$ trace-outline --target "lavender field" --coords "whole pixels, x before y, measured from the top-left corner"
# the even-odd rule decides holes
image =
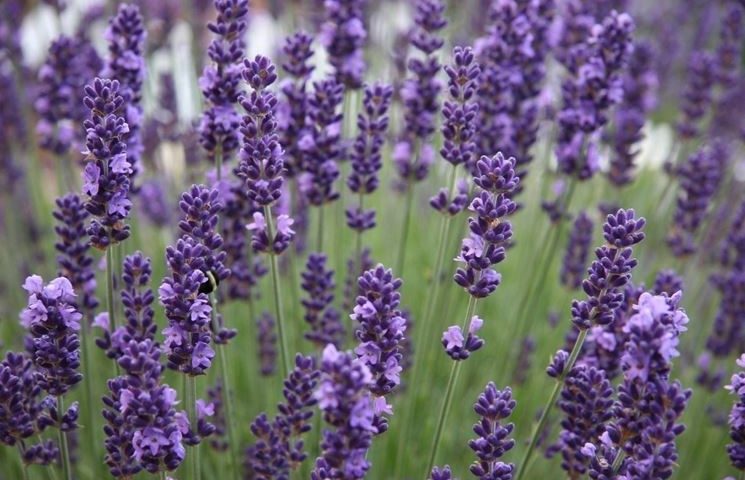
[[[745,479],[745,2],[733,0],[250,0],[0,0],[0,480],[213,479],[554,480]]]

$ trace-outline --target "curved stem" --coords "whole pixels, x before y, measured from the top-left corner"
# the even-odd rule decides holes
[[[196,377],[189,375],[186,378],[186,392],[187,412],[192,430],[193,429],[196,433],[198,426],[198,420],[196,410],[196,400],[197,398]],[[192,446],[192,455],[190,456],[189,467],[190,474],[189,478],[193,480],[201,480],[200,455],[199,444]]]
[[[280,290],[279,271],[277,255],[272,252],[270,255],[271,271],[274,294],[274,301],[280,347],[280,353],[284,378],[288,377],[290,373],[290,365],[291,365],[285,332]],[[267,230],[271,250],[274,237],[274,231],[273,220],[271,216],[271,211],[269,206],[264,206],[264,213],[267,226]]]
[[[576,340],[563,373],[557,380],[549,398],[543,409],[541,416],[533,432],[527,449],[520,463],[517,467],[518,471],[514,480],[520,480],[527,470],[528,463],[537,444],[547,420],[548,416],[558,397],[560,391],[564,384],[566,376],[572,369],[581,350],[588,332],[587,328],[580,331]]]
[[[462,362],[453,360],[446,389],[446,393],[439,414],[438,421],[426,471],[424,477],[425,480],[428,478],[433,467],[444,427],[452,402],[453,394],[459,378]],[[476,297],[470,296],[463,327],[463,331],[467,331],[469,321],[474,313],[477,301]]]
[[[66,433],[61,430],[61,425],[58,425],[59,440],[63,471],[66,480],[71,480],[73,479],[69,453],[68,443]],[[57,409],[60,420],[64,414],[64,401],[61,395],[57,397]]]
[[[235,478],[238,472],[236,456],[234,447],[238,444],[235,438],[235,430],[233,426],[234,419],[232,415],[232,405],[231,392],[229,380],[228,367],[229,364],[226,359],[226,351],[227,345],[218,345],[218,368],[221,378],[223,393],[223,397],[225,426],[227,430],[229,443],[228,444],[228,453],[230,461],[230,473],[229,478]],[[217,317],[218,317],[216,296],[214,292],[209,295],[212,307],[212,317],[213,325],[217,325]]]
[[[404,217],[401,238],[399,245],[398,255],[396,263],[396,267],[395,271],[398,277],[403,278],[403,269],[405,260],[406,246],[408,238],[410,226],[410,220],[413,203],[414,184],[412,182],[408,182],[404,213]]]

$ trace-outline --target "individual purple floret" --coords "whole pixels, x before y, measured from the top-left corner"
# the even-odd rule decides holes
[[[685,328],[688,319],[684,312],[678,308],[681,296],[654,296],[646,292],[640,297],[636,313],[629,320],[625,327],[628,336],[622,361],[624,379],[618,390],[618,399],[613,409],[614,418],[600,439],[608,438],[628,455],[622,466],[631,478],[668,478],[678,457],[674,439],[683,432],[685,426],[677,422],[682,414],[691,395],[691,390],[684,390],[678,381],[670,381],[669,375],[673,358],[677,357],[678,336]]]
[[[588,269],[588,276],[582,283],[582,287],[587,296],[587,300],[573,300],[571,309],[572,321],[576,328],[584,331],[595,325],[607,325],[613,322],[615,311],[621,306],[624,299],[623,287],[630,281],[631,271],[637,264],[637,260],[632,257],[632,247],[644,239],[643,228],[646,222],[644,218],[635,218],[634,209],[625,210],[621,209],[614,215],[609,215],[603,227],[603,234],[606,244],[595,250],[596,259]]]
[[[278,413],[271,422],[264,412],[258,416],[251,425],[251,431],[258,440],[247,449],[247,463],[257,480],[288,479],[292,471],[296,470],[307,457],[302,436],[310,430],[314,407],[318,401],[314,393],[320,374],[316,367],[315,358],[298,354],[295,359],[295,366],[288,378],[284,380],[283,394],[285,402],[278,404]]]
[[[42,464],[47,465],[58,459],[58,448],[53,444],[47,446],[43,443],[28,445],[29,438],[40,433],[52,423],[46,403],[41,397],[42,389],[40,385],[36,380],[36,374],[31,360],[21,353],[8,352],[5,357],[0,363],[0,404],[4,407],[0,408],[0,443],[9,446],[18,446],[21,453],[24,464]]]
[[[553,20],[555,7],[553,0],[542,0],[527,2],[509,0],[490,3],[487,11],[481,11],[480,15],[488,19],[486,34],[475,41],[474,49],[482,70],[477,100],[479,105],[476,140],[478,145],[477,155],[491,155],[498,150],[517,159],[518,177],[524,178],[528,164],[533,160],[530,150],[537,139],[539,115],[539,97],[546,69],[546,56],[550,51],[548,32]],[[518,186],[517,194],[522,189]]]
[[[460,253],[456,261],[464,263],[465,267],[458,267],[454,276],[455,282],[475,298],[483,298],[494,292],[502,277],[490,267],[504,260],[506,249],[512,237],[512,228],[510,222],[503,219],[516,211],[516,204],[509,197],[519,183],[519,178],[515,174],[515,158],[504,158],[500,152],[492,157],[483,157],[477,162],[474,182],[481,190],[475,197],[469,208],[476,215],[469,218],[469,236],[463,240]]]
[[[634,161],[639,152],[638,143],[643,139],[642,130],[648,113],[655,107],[658,82],[656,73],[653,69],[654,53],[649,43],[637,42],[629,58],[628,68],[622,77],[623,98],[616,110],[614,122],[612,141],[614,153],[611,158],[608,173],[609,180],[616,186],[622,186],[631,182],[633,178]]]
[[[37,372],[37,381],[43,390],[56,397],[66,394],[71,388],[82,380],[82,374],[78,372],[80,361],[80,343],[78,337],[82,315],[78,310],[75,301],[75,294],[71,282],[65,277],[56,278],[45,285],[42,278],[36,274],[26,278],[23,288],[28,294],[28,305],[20,314],[21,323],[30,333],[29,351]]]
[[[670,232],[667,238],[667,242],[676,258],[692,254],[697,250],[696,241],[696,236],[705,218],[714,197],[723,183],[725,173],[730,154],[729,149],[724,142],[716,142],[709,146],[704,146],[689,157],[685,163],[678,168],[676,172],[680,182],[680,190]]]
[[[677,125],[678,134],[685,140],[697,137],[700,132],[700,124],[710,108],[712,103],[712,92],[715,81],[716,71],[716,59],[713,54],[703,51],[696,51],[691,54],[688,64],[688,77],[681,102],[680,115]]]
[[[163,331],[165,338],[163,342],[164,350],[168,357],[167,364],[169,368],[191,375],[203,375],[210,366],[215,353],[210,346],[211,341],[210,320],[212,310],[208,296],[202,290],[204,285],[211,285],[205,270],[204,260],[209,252],[205,246],[188,236],[178,240],[175,247],[170,245],[166,250],[166,261],[171,274],[165,278],[159,289],[159,300],[165,309],[168,325]]]
[[[470,354],[478,350],[483,346],[484,341],[476,335],[483,325],[483,320],[477,316],[473,316],[470,320],[467,334],[465,338],[460,326],[455,325],[450,327],[443,333],[441,342],[448,356],[457,361],[469,358]]]
[[[267,312],[263,312],[256,321],[258,333],[257,337],[258,347],[258,359],[260,367],[260,372],[262,376],[269,376],[273,374],[276,368],[277,351],[276,348],[277,337],[275,331],[275,321],[271,314]]]
[[[83,192],[88,198],[84,207],[93,217],[87,231],[92,246],[102,250],[127,239],[130,234],[130,226],[124,223],[132,207],[129,195],[132,166],[128,160],[124,141],[129,131],[129,127],[122,115],[124,100],[119,91],[120,85],[118,81],[97,78],[85,87],[85,105],[90,111],[90,116],[84,123],[87,132],[86,136],[85,165],[83,172]]]
[[[368,368],[373,377],[369,390],[376,397],[375,401],[385,401],[384,396],[392,392],[394,388],[400,384],[402,353],[401,343],[405,335],[406,322],[399,310],[401,279],[394,277],[392,271],[380,264],[373,269],[366,271],[359,277],[358,284],[360,293],[350,318],[360,323],[354,333],[359,343],[354,352]],[[383,433],[388,424],[382,419],[378,426],[378,434]]]
[[[683,279],[673,269],[667,269],[665,270],[660,270],[657,274],[654,281],[653,290],[656,295],[666,294],[670,296],[684,289]]]
[[[586,269],[592,238],[594,223],[590,217],[583,211],[576,216],[570,232],[566,251],[564,256],[560,273],[560,280],[562,284],[572,290],[579,288],[582,284],[583,275]]]
[[[452,473],[450,467],[447,465],[441,468],[439,467],[433,467],[430,475],[429,480],[453,480]]]
[[[90,247],[85,225],[88,215],[79,196],[71,193],[56,200],[57,209],[52,213],[58,223],[55,227],[55,231],[59,239],[55,244],[55,249],[59,253],[57,257],[58,275],[70,279],[73,289],[82,295],[78,303],[78,308],[84,315],[88,323],[92,322],[94,312],[99,304],[96,295],[96,284],[95,273],[93,269],[93,259],[89,252]]]
[[[558,406],[565,415],[561,422],[561,429],[557,443],[550,448],[551,453],[560,452],[562,456],[562,467],[570,478],[579,478],[587,472],[590,461],[581,451],[587,442],[596,444],[605,430],[605,423],[612,418],[613,395],[614,391],[608,379],[603,370],[585,365],[576,365],[566,377],[559,401]]]
[[[105,36],[108,43],[109,58],[103,72],[103,77],[119,80],[121,87],[120,92],[124,100],[125,109],[123,113],[130,130],[124,137],[126,144],[127,160],[131,166],[130,178],[133,182],[134,177],[142,170],[141,157],[143,149],[142,138],[140,131],[143,115],[143,110],[141,104],[143,82],[145,77],[145,67],[144,50],[146,31],[143,18],[138,7],[133,4],[121,4],[116,14],[110,21]]]
[[[634,29],[634,22],[628,14],[612,11],[600,24],[593,27],[591,35],[580,48],[573,50],[569,71],[570,75],[562,84],[563,106],[558,115],[559,131],[555,150],[560,171],[581,180],[586,180],[592,177],[598,167],[598,154],[594,134],[608,122],[608,108],[622,100],[623,91],[621,73],[632,50],[631,35]]]
[[[84,140],[85,129],[81,128],[88,113],[83,103],[84,87],[89,80],[97,75],[102,67],[102,61],[89,41],[85,39],[61,36],[50,44],[47,60],[39,69],[39,90],[34,106],[39,118],[36,130],[40,137],[40,146],[58,155],[66,155],[73,149],[81,149]]]
[[[478,461],[471,465],[470,470],[473,475],[482,480],[511,480],[514,466],[499,460],[503,455],[514,447],[515,441],[509,437],[515,425],[511,423],[503,423],[511,414],[516,404],[509,386],[503,390],[498,390],[493,382],[489,382],[474,405],[474,411],[482,418],[472,428],[478,437],[469,441],[469,446],[476,454]]]
[[[377,83],[365,88],[363,96],[363,111],[358,115],[357,122],[358,134],[352,146],[350,154],[350,160],[352,171],[347,179],[347,184],[351,191],[358,195],[358,204],[357,208],[351,207],[346,210],[347,225],[360,233],[375,226],[375,210],[363,210],[363,195],[369,194],[375,191],[379,185],[378,173],[382,167],[382,148],[385,142],[385,135],[389,124],[388,112],[393,94],[392,86]]]
[[[308,63],[313,54],[311,46],[313,38],[310,34],[303,32],[297,32],[287,37],[282,48],[285,60],[282,64],[282,69],[292,78],[283,83],[280,88],[284,98],[281,104],[279,113],[280,143],[285,149],[284,162],[288,178],[294,177],[302,171],[303,152],[300,148],[299,141],[303,134],[306,127],[307,96],[306,87],[314,67]]]
[[[344,158],[344,149],[341,142],[342,124],[342,114],[338,112],[343,100],[343,85],[333,78],[313,83],[313,92],[308,96],[306,130],[298,141],[298,146],[302,153],[302,159],[301,164],[303,172],[298,179],[298,184],[300,191],[308,202],[314,206],[321,206],[339,199],[339,192],[334,190],[334,183],[339,176],[339,168],[337,164]]]
[[[330,427],[323,430],[321,445],[321,454],[316,460],[314,468],[311,473],[311,480],[321,480],[329,478],[341,478],[351,480],[364,478],[371,465],[366,456],[373,437],[378,431],[374,421],[377,408],[369,389],[373,384],[372,374],[362,360],[350,352],[340,352],[332,345],[328,345],[323,352],[321,360],[321,376],[319,385],[314,394],[325,421]]]
[[[122,274],[123,288],[121,292],[121,299],[124,310],[125,324],[112,331],[109,322],[108,313],[102,313],[97,316],[94,325],[102,329],[102,336],[96,340],[96,345],[106,351],[108,357],[115,360],[121,357],[124,348],[133,340],[140,342],[148,339],[154,341],[157,327],[154,321],[154,312],[152,305],[155,299],[150,283],[152,273],[151,260],[140,252],[136,253],[125,258],[122,265]]]
[[[436,78],[441,66],[435,53],[445,43],[438,33],[448,24],[443,15],[445,7],[441,0],[416,0],[414,16],[415,27],[410,36],[410,40],[415,49],[422,53],[423,58],[410,58],[408,62],[409,76],[402,87],[400,94],[403,102],[404,114],[404,131],[393,149],[392,157],[400,178],[408,184],[423,180],[427,175],[436,154],[429,140],[435,129],[436,116],[439,109],[438,99],[442,83]]]
[[[451,98],[443,103],[442,114],[444,119],[442,128],[443,140],[443,146],[440,150],[441,156],[455,168],[461,164],[471,167],[475,160],[477,147],[475,140],[477,116],[479,107],[475,100],[474,95],[479,84],[480,66],[474,59],[472,48],[455,47],[453,54],[453,64],[445,66],[444,69],[448,77],[448,91]],[[446,188],[441,189],[436,196],[430,198],[430,205],[437,211],[451,215],[455,215],[464,209],[468,201],[467,186],[462,183],[457,184],[453,182],[451,186],[451,190],[457,186],[457,191],[451,191]]]
[[[363,49],[367,36],[364,19],[366,0],[328,0],[323,3],[324,9],[324,22],[320,28],[319,38],[321,43],[327,50],[329,57],[329,61],[334,68],[334,75],[338,82],[349,89],[359,89],[362,85],[362,80],[365,70],[365,63],[363,53]]]
[[[727,452],[733,466],[740,471],[745,471],[745,371],[741,370],[732,375],[730,384],[725,387],[730,393],[736,395],[737,399],[732,408],[729,415],[729,425],[730,437],[733,442],[727,445]],[[742,354],[736,362],[741,369],[745,369],[745,354]]]
[[[327,269],[327,257],[323,254],[310,253],[305,271],[301,273],[301,286],[308,296],[300,301],[305,310],[304,319],[309,324],[310,330],[303,336],[320,348],[330,344],[340,347],[344,336],[344,329],[339,312],[333,306],[335,284],[333,270]]]
[[[240,124],[240,117],[234,109],[239,97],[241,76],[240,63],[244,56],[245,43],[244,38],[247,27],[249,0],[214,0],[214,7],[217,12],[217,19],[206,26],[215,36],[206,51],[213,65],[206,66],[199,80],[199,86],[208,104],[199,124],[200,143],[207,152],[210,160],[214,161],[215,156],[220,156],[222,161],[228,160],[240,144],[238,131]]]

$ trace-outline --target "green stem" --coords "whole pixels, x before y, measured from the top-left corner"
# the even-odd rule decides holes
[[[106,296],[107,308],[112,331],[117,327],[116,323],[114,301],[114,288],[113,284],[114,268],[114,263],[112,246],[108,246],[106,250]]]
[[[403,278],[404,263],[405,261],[406,246],[409,234],[411,213],[413,204],[414,184],[409,181],[407,187],[403,224],[401,238],[399,245],[398,255],[396,263],[396,269],[394,270],[399,278]]]
[[[28,480],[28,476],[27,465],[23,460],[24,456],[24,450],[23,446],[21,442],[17,442],[17,447],[19,454],[19,460],[21,464],[21,468],[23,477],[24,480]]]
[[[222,144],[218,143],[215,154],[216,178],[218,182],[222,180],[222,175],[223,157]]]
[[[457,384],[461,369],[462,361],[457,361],[453,360],[446,389],[446,393],[439,414],[438,421],[426,471],[424,477],[425,479],[429,478],[430,473],[434,465],[442,434],[451,405],[454,391]],[[463,327],[463,332],[467,331],[469,322],[474,313],[477,301],[476,297],[470,296]]]
[[[320,253],[323,251],[324,222],[324,206],[320,205],[318,208],[318,227],[317,236],[316,251]]]
[[[91,362],[90,357],[92,350],[89,344],[91,334],[88,318],[85,318],[81,331],[81,340],[84,374],[83,382],[85,385],[85,392],[88,405],[95,405],[92,387],[92,380],[95,376],[92,370],[93,366]],[[98,445],[96,431],[93,427],[93,408],[82,409],[85,411],[86,426],[84,424],[84,429],[87,435],[90,447],[93,451],[94,456],[98,457]]]
[[[61,425],[58,425],[59,440],[63,471],[66,480],[71,480],[73,479],[69,453],[68,443],[66,435],[61,429]],[[61,418],[65,414],[63,397],[60,394],[57,398],[57,404],[58,416]]]
[[[619,449],[612,463],[612,464],[611,468],[614,475],[618,472],[625,457],[625,453],[623,449]]]
[[[158,472],[158,478],[161,480],[166,480],[167,478],[167,476],[166,471],[162,470]]]
[[[518,471],[514,480],[520,480],[527,470],[528,464],[544,428],[549,414],[557,399],[560,391],[564,384],[566,376],[572,369],[581,350],[588,332],[586,328],[579,333],[562,374],[557,380],[555,385],[547,402],[544,407],[538,422],[534,430],[528,447],[520,463],[517,467]]]
[[[186,378],[186,392],[187,412],[192,430],[197,430],[198,420],[196,410],[196,400],[197,398],[196,377],[189,375]],[[192,455],[190,455],[189,468],[190,473],[189,478],[192,480],[201,480],[200,455],[199,444],[192,446]]]
[[[270,255],[272,283],[273,283],[275,312],[277,321],[277,325],[280,347],[280,353],[284,377],[287,378],[290,373],[290,365],[291,365],[285,332],[280,290],[279,271],[277,255],[272,252]],[[267,227],[267,231],[271,250],[274,237],[274,227],[270,207],[265,205],[264,211]]]
[[[218,368],[221,378],[223,393],[223,397],[225,425],[227,430],[229,443],[228,446],[228,453],[230,460],[230,466],[231,470],[229,478],[235,478],[238,472],[236,456],[234,447],[238,444],[235,438],[235,430],[233,426],[234,418],[232,414],[232,403],[228,369],[229,364],[226,359],[226,353],[227,345],[218,345]],[[209,295],[212,308],[211,314],[213,325],[217,326],[218,314],[217,301],[215,292]]]

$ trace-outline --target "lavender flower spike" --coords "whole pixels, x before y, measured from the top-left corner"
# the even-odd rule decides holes
[[[357,124],[359,132],[354,142],[350,156],[352,171],[347,180],[347,184],[352,192],[358,194],[359,203],[356,209],[351,207],[346,210],[347,224],[350,228],[361,233],[375,226],[375,210],[363,210],[363,195],[373,193],[378,187],[378,173],[382,167],[382,149],[385,140],[384,136],[389,124],[388,112],[393,94],[392,86],[380,84],[365,87],[363,101],[363,111],[358,115]]]
[[[374,424],[375,404],[369,390],[373,383],[372,374],[362,360],[349,352],[340,352],[332,345],[328,345],[323,352],[321,360],[321,377],[319,385],[314,394],[326,422],[331,428],[323,429],[321,445],[322,451],[311,473],[311,480],[322,480],[330,478],[342,478],[352,480],[364,478],[371,465],[365,457],[374,436],[378,431]]]
[[[427,176],[430,166],[434,160],[435,153],[428,141],[435,129],[435,116],[438,110],[438,97],[442,86],[436,77],[441,67],[434,53],[442,47],[444,41],[436,34],[448,24],[444,17],[444,6],[441,0],[416,0],[414,19],[416,27],[410,38],[413,46],[423,54],[424,58],[414,58],[409,60],[408,69],[411,75],[406,81],[400,92],[404,105],[404,133],[394,148],[392,156],[399,175],[403,181],[408,183],[421,181]]]
[[[208,157],[213,160],[220,155],[220,161],[227,160],[240,145],[238,133],[240,122],[240,118],[235,109],[239,96],[239,86],[241,78],[240,63],[244,55],[244,35],[247,27],[248,7],[248,0],[214,0],[214,6],[217,11],[217,20],[208,24],[208,28],[215,36],[208,48],[207,53],[213,64],[205,67],[199,82],[202,93],[209,105],[202,117],[199,125],[200,143],[208,153]]]
[[[363,48],[367,35],[364,19],[366,0],[326,0],[324,4],[324,11],[325,21],[322,25],[319,35],[321,43],[326,47],[329,55],[329,60],[335,71],[335,77],[339,83],[350,89],[359,89],[362,85],[362,79],[365,69],[365,64],[363,56]]]
[[[335,284],[333,270],[327,269],[327,255],[310,253],[305,270],[301,275],[301,287],[309,295],[301,300],[305,312],[304,319],[309,324],[310,330],[304,336],[319,347],[323,347],[329,344],[333,344],[338,347],[343,339],[344,329],[339,313],[333,306]]]
[[[489,382],[474,405],[474,410],[481,418],[479,422],[474,425],[473,430],[479,437],[469,441],[469,446],[476,454],[479,460],[470,467],[471,474],[482,480],[511,480],[514,466],[498,460],[508,451],[514,447],[515,441],[509,437],[514,427],[512,423],[503,424],[502,421],[510,416],[516,404],[509,386],[504,390],[498,390],[493,382]]]
[[[129,131],[124,137],[127,147],[127,161],[131,166],[130,179],[134,186],[134,177],[142,170],[141,161],[141,156],[144,149],[140,130],[143,116],[141,102],[143,81],[145,77],[145,70],[144,47],[146,35],[146,31],[143,18],[138,7],[133,4],[121,4],[116,14],[110,21],[105,35],[109,45],[109,59],[103,73],[105,77],[118,80],[121,85],[121,94],[124,100],[125,109],[124,116],[129,127]]]
[[[730,436],[733,442],[727,445],[727,452],[731,462],[734,467],[741,471],[745,471],[745,371],[741,370],[731,376],[730,384],[725,387],[730,393],[737,396],[737,400],[731,410],[729,417]],[[745,353],[736,362],[741,369],[745,369]]]
[[[124,100],[119,91],[120,85],[117,80],[104,80],[97,77],[93,82],[85,87],[85,105],[90,111],[90,117],[84,123],[87,132],[86,139],[86,163],[83,173],[83,192],[88,198],[84,207],[93,217],[87,232],[91,239],[91,245],[102,250],[127,239],[130,234],[130,227],[124,223],[132,207],[129,195],[132,167],[127,158],[125,139],[130,129],[122,114]]]
[[[563,261],[560,276],[561,283],[571,289],[575,289],[579,288],[582,282],[582,276],[587,264],[587,262],[594,224],[590,217],[583,211],[578,214],[574,222],[569,236],[567,248]]]

